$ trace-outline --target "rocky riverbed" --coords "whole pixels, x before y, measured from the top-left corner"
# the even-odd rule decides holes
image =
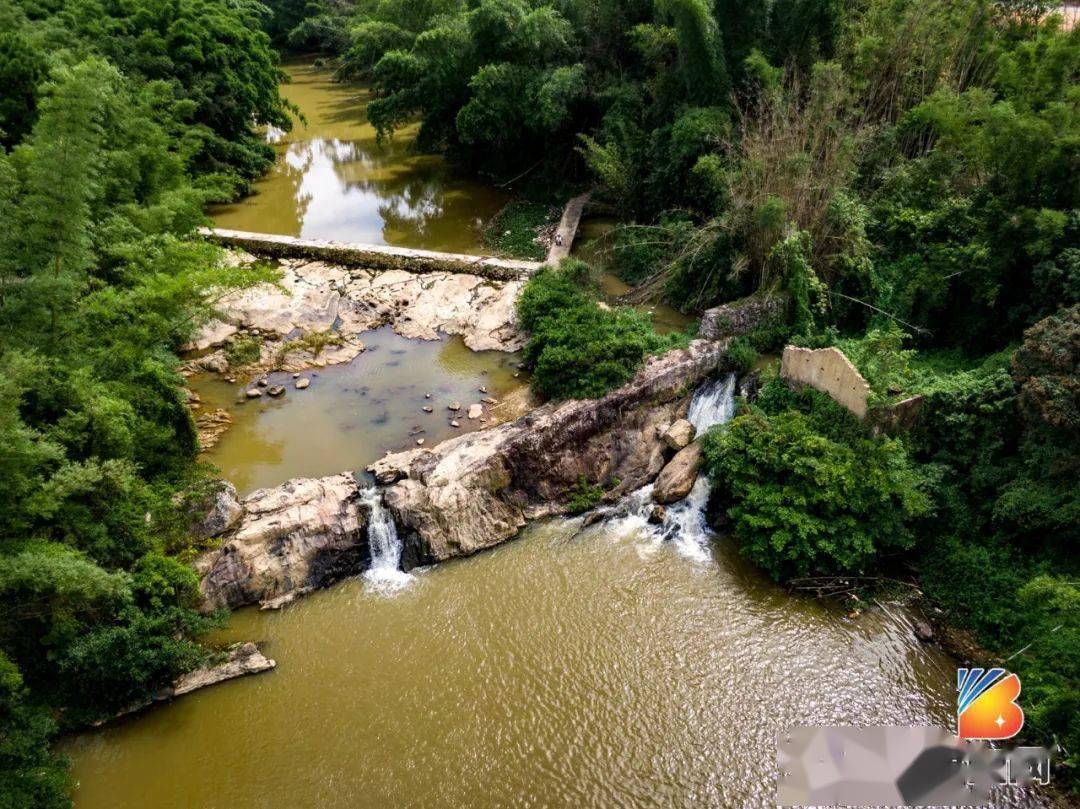
[[[382,498],[405,545],[404,566],[424,564],[472,553],[510,539],[531,519],[572,511],[572,499],[584,485],[601,489],[600,500],[613,501],[657,478],[686,435],[684,430],[670,428],[685,416],[694,387],[726,366],[726,342],[696,341],[689,346],[649,360],[629,383],[601,398],[549,404],[515,420],[410,451],[388,455],[368,468],[383,489]],[[371,558],[366,525],[370,515],[354,473],[346,473],[317,479],[296,479],[277,487],[255,491],[240,504],[243,513],[236,527],[222,537],[221,544],[196,563],[207,608],[279,601],[363,570]]]
[[[231,348],[241,337],[258,342],[258,356],[244,362],[240,370],[250,372],[277,368],[290,371],[348,362],[366,349],[360,334],[389,324],[402,337],[435,340],[440,334],[461,335],[470,350],[517,351],[525,341],[516,324],[515,301],[523,283],[519,280],[498,281],[463,273],[435,272],[416,274],[398,270],[380,271],[335,265],[302,259],[284,259],[279,262],[279,280],[226,294],[214,304],[219,316],[206,324],[187,348],[201,355],[192,360],[189,367],[221,373],[239,370]],[[246,253],[232,252],[229,261],[242,264],[256,259]]]

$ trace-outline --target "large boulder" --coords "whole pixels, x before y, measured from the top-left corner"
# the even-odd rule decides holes
[[[191,529],[191,533],[199,539],[207,539],[220,536],[233,529],[240,521],[243,511],[235,486],[229,481],[219,481],[199,510],[199,514]]]
[[[676,502],[686,497],[692,489],[701,466],[702,456],[701,443],[694,442],[680,450],[668,463],[657,476],[654,486],[652,496],[657,503],[665,505]]]
[[[601,398],[546,405],[515,421],[453,438],[431,448],[416,449],[387,456],[368,468],[380,483],[388,484],[384,499],[406,540],[406,557],[422,564],[467,554],[499,543],[516,534],[528,519],[568,512],[570,498],[582,477],[604,484],[608,501],[653,481],[664,465],[668,450],[659,428],[684,416],[692,388],[724,364],[726,343],[695,341],[689,346],[649,360],[629,383]]]
[[[746,335],[758,330],[778,327],[788,323],[791,303],[790,294],[785,291],[762,292],[706,310],[702,315],[699,328],[700,337],[716,340],[732,337]]]
[[[361,503],[359,486],[351,474],[340,474],[318,479],[295,479],[275,488],[257,490],[245,499],[243,516],[237,528],[219,548],[202,556],[195,565],[201,576],[200,585],[207,608],[234,607],[273,599],[301,587],[320,587],[338,578],[360,572],[370,559],[366,530],[369,508]]]
[[[679,419],[669,426],[663,434],[663,439],[667,446],[673,450],[678,451],[689,445],[695,436],[696,430],[692,423],[686,419]]]

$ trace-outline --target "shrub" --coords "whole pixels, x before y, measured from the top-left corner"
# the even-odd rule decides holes
[[[546,254],[545,246],[537,239],[541,229],[551,224],[558,217],[558,209],[546,204],[521,201],[514,201],[506,205],[485,229],[483,236],[485,244],[500,255],[529,260],[543,260]]]
[[[236,338],[226,349],[225,355],[231,367],[239,367],[255,363],[261,356],[261,341],[257,337],[250,335],[244,335]]]
[[[566,260],[559,269],[545,267],[528,282],[517,304],[520,325],[531,334],[524,351],[525,364],[533,371],[532,385],[539,394],[547,398],[586,398],[597,397],[629,380],[647,356],[685,342],[684,335],[657,335],[647,317],[629,308],[602,308],[585,290],[588,268],[583,262]]]
[[[724,428],[707,433],[704,444],[706,467],[720,497],[729,504],[726,510],[742,552],[777,580],[816,574],[852,574],[871,570],[881,553],[909,548],[915,540],[909,526],[914,518],[927,514],[930,507],[925,477],[911,462],[901,441],[867,436],[854,424],[838,429],[845,419],[833,412],[832,422],[821,425],[814,415],[791,409],[771,415],[753,406]]]
[[[585,476],[581,475],[575,485],[571,490],[568,502],[568,508],[573,515],[590,510],[602,500],[604,493],[603,486],[591,484]]]
[[[758,353],[747,337],[736,337],[730,343],[727,353],[728,359],[740,375],[747,373],[751,370],[758,357]]]

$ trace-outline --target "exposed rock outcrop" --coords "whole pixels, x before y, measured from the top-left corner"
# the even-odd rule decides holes
[[[359,572],[368,563],[370,556],[366,533],[368,510],[360,501],[359,487],[352,475],[346,473],[318,479],[294,479],[276,488],[256,490],[243,501],[244,512],[237,528],[220,547],[202,556],[195,564],[201,578],[200,585],[207,608],[232,607],[274,599],[302,587],[317,588],[341,577]]]
[[[169,696],[173,697],[239,677],[268,671],[276,666],[276,662],[262,654],[252,641],[234,645],[229,649],[224,660],[194,670],[180,677],[174,685]]]
[[[788,321],[791,302],[790,295],[785,290],[765,293],[757,293],[751,296],[727,303],[703,312],[698,333],[704,338],[716,340],[728,337],[747,335],[759,329],[767,329],[782,325]]]
[[[243,513],[243,509],[239,501],[236,488],[231,482],[221,481],[200,510],[201,515],[195,521],[190,530],[193,535],[203,540],[223,535],[234,528],[238,524]]]
[[[429,449],[418,449],[387,456],[368,468],[385,485],[385,502],[406,537],[407,557],[421,564],[467,554],[499,543],[514,535],[528,519],[566,512],[568,496],[581,477],[606,484],[605,499],[610,501],[653,480],[665,464],[666,445],[658,428],[684,416],[692,388],[722,366],[727,352],[725,342],[696,341],[689,346],[649,360],[631,382],[601,398],[547,405],[516,421],[451,439]]]
[[[219,318],[206,323],[188,347],[194,349],[219,349],[191,361],[200,368],[224,373],[229,361],[223,348],[236,337],[249,333],[262,335],[261,357],[250,366],[291,370],[347,362],[366,349],[358,334],[387,324],[406,338],[437,339],[440,333],[461,335],[469,349],[517,351],[525,341],[517,326],[515,304],[523,280],[494,281],[468,273],[433,272],[422,275],[401,270],[372,271],[297,259],[283,260],[280,280],[225,294],[215,305]],[[331,332],[335,338],[329,346],[322,341],[316,351],[300,337]]]
[[[702,458],[701,443],[695,442],[689,444],[682,449],[666,464],[657,477],[654,486],[652,496],[657,503],[666,505],[679,501],[688,495],[692,489],[697,477]]]
[[[224,433],[230,428],[234,420],[232,415],[226,409],[218,408],[213,410],[198,414],[196,418],[196,424],[199,446],[202,451],[207,451],[216,445]]]
[[[94,726],[101,726],[108,722],[143,710],[156,703],[167,701],[199,689],[214,685],[243,676],[265,672],[276,667],[276,662],[262,654],[253,642],[234,644],[225,651],[224,657],[187,673],[178,678],[171,686],[160,689],[148,698],[127,707],[111,717],[93,723]]]

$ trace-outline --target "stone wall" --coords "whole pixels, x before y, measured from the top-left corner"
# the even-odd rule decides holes
[[[782,325],[788,321],[790,306],[790,295],[786,292],[773,292],[771,293],[760,293],[706,310],[702,315],[699,331],[700,337],[716,340],[748,334],[760,328],[771,328]]]
[[[861,419],[865,417],[870,386],[842,351],[833,347],[812,350],[789,345],[783,350],[781,376],[785,379],[808,385],[825,393]]]
[[[469,274],[500,281],[525,279],[539,268],[540,263],[461,254],[446,253],[383,245],[338,242],[215,228],[201,228],[199,233],[226,246],[239,248],[258,256],[273,258],[299,258],[316,259],[339,265],[378,270],[402,270],[414,273],[444,272]]]

